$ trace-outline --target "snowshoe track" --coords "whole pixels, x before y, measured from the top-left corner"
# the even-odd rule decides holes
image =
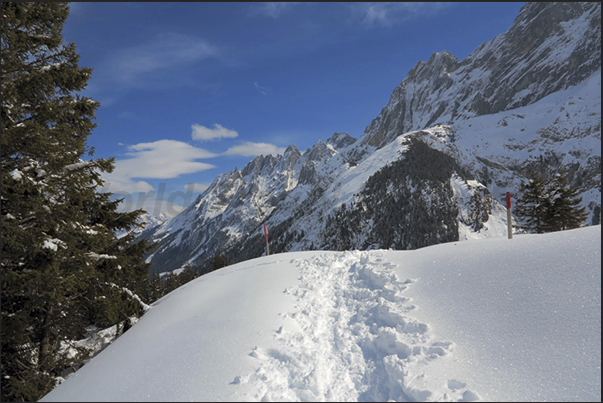
[[[392,269],[393,265],[385,260],[379,251],[368,252],[354,251],[338,253],[325,253],[306,260],[295,260],[301,274],[299,285],[283,291],[296,299],[296,310],[283,315],[283,325],[274,332],[280,348],[267,350],[256,346],[249,354],[259,361],[259,367],[253,374],[236,377],[233,384],[248,383],[253,385],[253,394],[245,397],[250,400],[263,401],[465,401],[480,399],[476,393],[467,389],[465,384],[453,379],[441,381],[444,386],[435,392],[421,387],[426,375],[422,369],[431,362],[452,353],[453,342],[433,340],[428,325],[414,320],[409,314],[415,307],[403,293],[414,281],[410,279],[401,282]]]

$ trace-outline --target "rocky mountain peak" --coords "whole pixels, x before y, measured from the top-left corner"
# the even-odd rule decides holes
[[[328,142],[322,142],[320,139],[315,145],[307,150],[304,154],[306,161],[320,161],[333,155],[337,152]]]
[[[548,2],[529,2],[524,5],[512,25],[506,38],[508,44],[515,47],[519,53],[524,54],[531,49],[535,49],[539,46],[546,40],[554,36],[563,34],[565,30],[562,23],[566,22],[579,18],[582,14],[591,12],[597,10],[593,3],[569,2],[552,3]]]
[[[447,51],[433,53],[429,60],[426,62],[419,61],[409,72],[406,81],[419,82],[429,81],[455,71],[459,66],[459,62],[457,58]]]
[[[292,170],[302,155],[298,148],[294,145],[290,145],[285,151],[282,156],[281,159],[282,170]]]
[[[301,156],[301,153],[297,147],[298,146],[296,146],[292,144],[287,147],[283,155],[285,159],[289,158],[290,155],[292,155],[296,154],[300,156]]]
[[[340,150],[354,143],[357,139],[351,136],[345,132],[336,132],[325,142],[333,146],[336,150]]]
[[[393,91],[388,104],[366,129],[361,143],[380,148],[403,133],[431,126],[512,109],[533,103],[550,94],[581,82],[601,68],[601,3],[526,3],[508,31],[479,47],[461,62],[448,52],[434,53],[427,62],[419,62],[409,73],[406,79]]]
[[[276,158],[271,155],[263,156],[265,155],[260,155],[253,158],[251,162],[246,165],[241,172],[242,176],[245,177],[251,175],[256,176],[260,174],[261,172],[269,170],[274,166],[276,162]]]

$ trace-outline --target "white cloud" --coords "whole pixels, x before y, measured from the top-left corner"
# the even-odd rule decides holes
[[[104,185],[102,189],[103,192],[120,193],[133,193],[154,191],[154,187],[145,181],[136,181],[124,175],[122,175],[118,172],[114,171],[113,173],[107,173],[103,175]]]
[[[270,154],[274,155],[283,154],[286,149],[272,144],[266,143],[245,142],[243,144],[231,147],[223,155],[234,155],[249,156],[266,155]]]
[[[370,27],[377,26],[389,26],[409,20],[413,18],[433,15],[441,10],[450,6],[449,3],[436,2],[432,3],[426,2],[370,2],[366,3],[356,3],[352,5],[354,11],[360,18],[363,24]]]
[[[213,165],[196,160],[211,158],[218,156],[204,149],[195,147],[183,142],[172,140],[161,140],[153,142],[136,144],[128,148],[129,159],[116,160],[114,172],[103,175],[105,182],[105,188],[112,192],[146,192],[154,189],[145,181],[134,181],[133,178],[165,179],[174,178],[184,174],[194,173],[213,168]]]
[[[148,43],[117,50],[108,62],[112,76],[126,86],[136,86],[142,75],[176,68],[209,58],[218,56],[218,52],[215,47],[200,39],[185,35],[170,33],[163,33]]]
[[[159,217],[163,215],[170,218],[176,215],[186,208],[189,205],[184,205],[182,198],[174,200],[166,200],[158,199],[155,191],[148,191],[143,194],[129,193],[123,195],[117,194],[117,197],[123,199],[121,204],[119,205],[118,210],[124,212],[142,209],[152,216]]]
[[[219,124],[214,124],[213,129],[197,124],[191,125],[192,132],[191,136],[193,140],[200,141],[208,141],[216,139],[227,138],[235,138],[239,135],[236,131],[228,129]]]

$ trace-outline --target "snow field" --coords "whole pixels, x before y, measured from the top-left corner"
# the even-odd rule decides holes
[[[315,251],[275,254],[234,264],[195,279],[157,301],[134,326],[40,401],[291,401],[601,401],[601,226],[595,226],[548,234],[522,235],[447,243],[410,251]]]

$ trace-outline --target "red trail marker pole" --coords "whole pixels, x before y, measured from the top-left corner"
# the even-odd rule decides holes
[[[512,224],[511,205],[511,196],[510,192],[506,192],[507,215],[507,217],[508,239],[512,239]]]
[[[268,257],[269,253],[269,250],[268,235],[266,223],[264,223],[264,230],[266,242],[266,254]]]

